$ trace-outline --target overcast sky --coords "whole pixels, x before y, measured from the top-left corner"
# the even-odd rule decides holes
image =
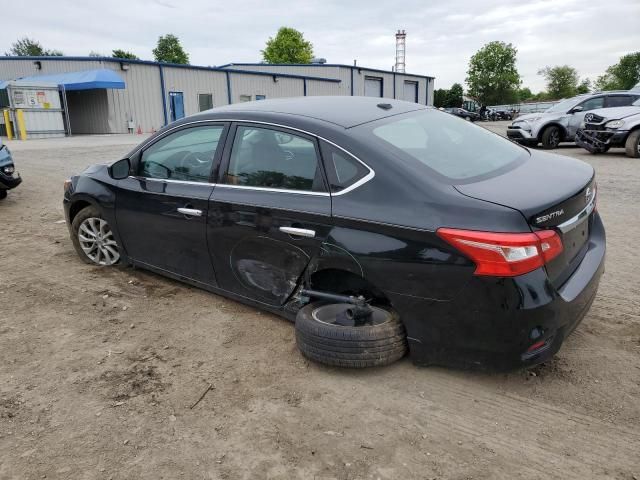
[[[231,62],[258,62],[266,39],[275,34],[280,26],[296,27],[313,43],[316,56],[324,57],[331,63],[352,63],[355,58],[360,65],[390,70],[395,60],[395,32],[399,27],[407,31],[407,72],[436,76],[436,88],[448,88],[453,82],[464,82],[470,56],[489,41],[498,40],[514,43],[518,50],[518,67],[524,84],[535,92],[544,88],[544,81],[536,72],[546,65],[569,64],[577,69],[581,76],[594,79],[622,55],[640,49],[640,0],[620,0],[613,2],[578,0],[507,1],[489,0],[406,0],[402,2],[361,0],[284,1],[239,0],[235,1],[195,0],[138,0],[68,1],[32,0],[22,3],[2,0],[11,6],[3,8],[0,32],[0,53],[7,51],[14,40],[25,35],[40,41],[45,48],[62,50],[66,55],[87,55],[91,50],[108,55],[114,47],[130,50],[143,59],[152,59],[152,50],[160,34],[173,33],[179,37],[190,56],[191,63],[198,65],[219,65]]]

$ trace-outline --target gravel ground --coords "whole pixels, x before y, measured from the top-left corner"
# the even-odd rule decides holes
[[[416,368],[407,358],[390,367],[363,371],[338,370],[307,362],[296,349],[293,326],[282,319],[141,270],[89,267],[76,257],[63,221],[62,184],[65,178],[89,164],[117,159],[141,140],[141,136],[96,136],[9,143],[25,182],[0,203],[0,297],[0,479],[253,479],[257,478],[344,479],[533,479],[639,479],[640,473],[640,261],[634,242],[640,235],[640,163],[617,150],[597,157],[570,146],[557,151],[593,164],[599,179],[599,205],[608,233],[607,270],[591,311],[554,360],[530,370],[504,374],[475,373],[437,368]],[[504,133],[504,122],[484,125]],[[212,387],[198,405],[191,407],[211,383]]]

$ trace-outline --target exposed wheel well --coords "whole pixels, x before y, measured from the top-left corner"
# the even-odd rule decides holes
[[[344,270],[334,269],[325,269],[313,273],[310,277],[310,287],[317,290],[340,294],[355,295],[362,295],[368,299],[372,299],[374,304],[381,305],[390,305],[389,300],[383,292],[369,281],[353,273]]]
[[[69,213],[69,222],[71,223],[77,214],[83,209],[88,206],[91,206],[91,203],[88,202],[83,200],[78,200],[71,205]]]

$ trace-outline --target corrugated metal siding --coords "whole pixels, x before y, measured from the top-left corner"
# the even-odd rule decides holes
[[[232,103],[239,103],[241,95],[251,95],[253,100],[255,100],[255,95],[265,95],[267,99],[289,97],[303,96],[304,92],[303,79],[296,79],[279,77],[275,83],[272,77],[265,76],[238,74],[230,74],[232,98]]]
[[[191,70],[178,68],[164,67],[164,71],[166,94],[171,91],[183,92],[185,115],[191,115],[199,112],[198,94],[212,94],[214,107],[228,104],[227,97],[226,75],[224,72]]]
[[[134,124],[134,130],[137,131],[138,127],[145,133],[157,130],[164,125],[164,119],[162,101],[162,95],[159,68],[153,65],[129,64],[129,70],[125,71],[121,70],[119,63],[105,62],[105,66],[114,70],[122,77],[125,82],[126,88],[122,90],[107,90],[107,96],[109,104],[109,127],[111,133],[128,133],[128,123],[131,119]]]
[[[307,80],[307,96],[315,96],[332,95],[336,96],[345,95],[350,95],[349,85],[343,82],[343,83],[326,82],[315,80]]]

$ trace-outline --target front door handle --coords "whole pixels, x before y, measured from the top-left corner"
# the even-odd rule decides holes
[[[189,208],[177,208],[177,211],[182,214],[189,216],[199,217],[203,214],[202,210]]]
[[[316,232],[314,230],[306,229],[291,227],[282,226],[278,228],[282,232],[293,236],[297,236],[311,238],[315,237]]]

